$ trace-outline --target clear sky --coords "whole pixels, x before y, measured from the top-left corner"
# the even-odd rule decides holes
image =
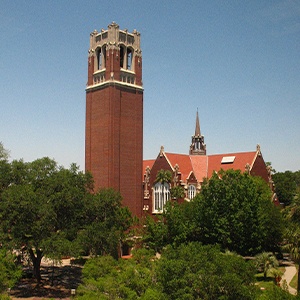
[[[100,1],[42,1],[19,1],[1,0],[0,5],[0,140],[10,152],[12,159],[22,159],[29,161],[45,156],[55,159],[58,163],[67,167],[74,161],[84,170],[85,116],[85,90],[87,78],[87,59],[90,33],[95,29],[99,30],[114,21],[131,32],[136,28],[141,34],[141,45],[143,54],[144,112],[144,159],[156,158],[162,144],[167,152],[187,154],[195,128],[195,120],[197,108],[200,116],[201,132],[205,137],[208,154],[254,151],[259,143],[265,161],[270,161],[277,171],[300,170],[300,0],[207,1],[197,0],[184,1],[180,0]]]

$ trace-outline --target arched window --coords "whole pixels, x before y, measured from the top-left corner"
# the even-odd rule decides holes
[[[196,187],[193,185],[189,185],[188,188],[188,197],[191,201],[196,195]]]
[[[155,184],[153,192],[153,212],[156,213],[161,213],[163,210],[166,203],[170,198],[170,188],[168,183],[161,183],[159,182]]]

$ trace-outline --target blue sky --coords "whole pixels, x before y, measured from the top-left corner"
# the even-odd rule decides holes
[[[12,159],[22,159],[29,161],[45,156],[53,158],[60,164],[67,167],[74,161],[84,170],[85,90],[87,78],[87,53],[89,46],[89,34],[95,29],[99,30],[114,21],[131,32],[136,28],[141,34],[141,45],[143,53],[144,112],[144,159],[154,158],[158,155],[160,146],[164,145],[166,152],[188,153],[191,137],[194,132],[196,111],[198,107],[202,133],[205,137],[208,154],[254,151],[259,143],[265,160],[270,161],[277,171],[300,170],[300,2],[290,0],[254,1],[148,1],[93,1],[14,1],[2,0],[0,4],[0,77],[1,106],[0,113],[0,140],[10,152]]]

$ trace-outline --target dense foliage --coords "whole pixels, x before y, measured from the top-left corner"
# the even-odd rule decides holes
[[[222,171],[213,175],[211,179],[204,184],[198,199],[194,203],[197,221],[201,229],[202,240],[206,244],[211,244],[218,243],[223,247],[243,255],[254,254],[264,251],[274,251],[281,240],[282,226],[282,221],[280,211],[271,201],[271,191],[265,182],[260,177],[253,177],[245,173],[242,174],[238,171],[230,170],[226,172]]]
[[[298,278],[297,287],[298,295],[300,292],[300,267],[299,269],[300,261],[300,203],[299,190],[298,193],[294,198],[290,205],[285,208],[286,225],[284,237],[285,237],[284,241],[283,248],[290,253],[291,257],[298,265]]]
[[[0,196],[0,228],[3,244],[8,248],[27,253],[31,259],[35,277],[40,280],[40,266],[43,256],[58,260],[63,256],[68,255],[76,256],[82,253],[110,253],[115,256],[123,233],[130,225],[131,216],[127,209],[121,208],[121,196],[113,190],[102,190],[94,194],[90,193],[93,183],[90,174],[79,171],[77,166],[73,165],[68,169],[58,166],[56,162],[48,158],[42,158],[27,164],[21,160],[9,163],[5,160],[1,161],[0,168],[6,173],[1,173],[0,182],[1,191]]]
[[[21,270],[19,266],[18,267],[15,261],[16,257],[12,254],[4,249],[1,249],[0,252],[0,293],[4,291],[9,288],[13,287],[16,282],[21,276]]]
[[[289,292],[275,285],[274,285],[270,287],[272,288],[266,290],[258,296],[257,300],[298,300],[300,299],[300,297],[298,296],[291,295]]]
[[[291,204],[296,194],[299,193],[300,189],[300,171],[294,172],[288,171],[284,171],[286,172],[279,172],[272,175],[272,178],[275,184],[275,191],[277,195],[280,202],[287,206]]]
[[[199,243],[192,243],[186,245],[182,244],[178,248],[168,247],[162,254],[161,259],[156,259],[153,255],[153,253],[143,249],[137,251],[131,260],[123,260],[117,261],[108,256],[101,257],[94,259],[88,261],[83,270],[83,283],[78,290],[79,299],[177,299],[254,299],[257,294],[257,290],[254,285],[254,270],[253,266],[250,262],[246,262],[240,257],[234,254],[227,254],[221,253],[218,247],[212,246],[203,246]]]
[[[93,255],[111,254],[113,257],[117,258],[119,254],[118,252],[121,240],[125,239],[125,232],[132,224],[132,218],[129,209],[121,206],[121,201],[122,199],[120,193],[115,191],[112,189],[101,189],[95,194],[90,194],[86,197],[84,205],[85,207],[85,217],[83,221],[84,225],[78,236],[81,246],[85,253]]]
[[[232,253],[221,253],[219,248],[214,246],[201,246],[200,243],[195,242],[187,245],[182,244],[177,248],[168,247],[163,253],[161,258],[158,262],[157,274],[158,282],[162,288],[162,292],[166,295],[166,299],[253,299],[257,292],[254,286],[254,275],[255,271],[251,262],[246,262],[240,257]]]
[[[154,270],[154,260],[152,259],[153,253],[143,249],[136,252],[135,259],[129,260],[121,260],[117,261],[110,256],[103,256],[91,259],[85,264],[83,271],[83,283],[78,290],[79,299],[163,299],[161,298],[147,298],[147,295],[160,294],[156,289]]]
[[[169,202],[161,217],[158,217],[158,221],[151,218],[147,218],[145,227],[144,240],[146,246],[157,251],[161,251],[167,244],[179,245],[188,241],[198,241],[204,244],[220,244],[222,249],[228,249],[243,255],[255,254],[265,251],[278,251],[278,244],[282,238],[282,226],[283,228],[282,216],[279,210],[271,201],[271,191],[265,182],[259,178],[250,176],[245,173],[243,174],[238,171],[229,170],[225,172],[221,171],[213,175],[211,179],[205,181],[202,187],[201,193],[194,198],[193,201],[184,203],[179,205],[175,202]]]
[[[275,256],[271,253],[266,252],[262,252],[256,256],[255,262],[258,269],[263,272],[265,281],[267,278],[268,272],[278,267],[279,265],[278,261]]]

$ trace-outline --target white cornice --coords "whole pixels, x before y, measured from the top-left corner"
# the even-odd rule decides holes
[[[138,85],[127,83],[120,81],[113,80],[109,80],[98,84],[91,85],[86,87],[86,91],[96,90],[97,89],[102,88],[106,86],[120,86],[127,87],[135,89],[142,91],[144,90],[143,87]]]

